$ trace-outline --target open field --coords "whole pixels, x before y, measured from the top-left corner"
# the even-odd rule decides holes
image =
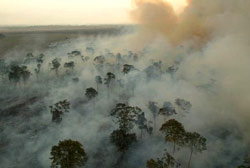
[[[49,44],[55,42],[83,37],[96,36],[114,36],[122,33],[126,33],[125,27],[132,29],[133,26],[119,25],[102,25],[98,26],[42,26],[20,27],[0,27],[0,56],[2,56],[9,51],[20,48],[24,48],[29,50],[33,50],[34,48],[39,49],[43,49],[48,48]]]

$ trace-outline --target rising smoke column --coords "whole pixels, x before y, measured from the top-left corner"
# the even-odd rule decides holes
[[[179,70],[178,75],[196,86],[202,84],[202,78],[215,81],[213,84],[214,94],[210,97],[215,110],[210,113],[216,115],[226,120],[230,119],[239,124],[249,141],[249,136],[246,132],[249,128],[248,122],[250,118],[250,76],[247,74],[250,70],[249,66],[250,60],[250,28],[250,1],[246,0],[188,0],[188,5],[181,13],[176,14],[172,6],[164,0],[134,0],[135,7],[131,12],[132,18],[138,23],[144,25],[143,34],[148,36],[148,41],[159,36],[163,37],[172,44],[174,51],[177,47],[188,43],[194,50],[190,53],[186,53]]]

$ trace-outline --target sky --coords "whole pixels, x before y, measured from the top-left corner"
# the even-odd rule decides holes
[[[131,0],[0,0],[0,25],[66,25],[98,24],[123,24],[132,23],[132,22],[129,16],[129,11],[131,10],[132,4]],[[172,3],[179,4],[185,0],[166,0]]]

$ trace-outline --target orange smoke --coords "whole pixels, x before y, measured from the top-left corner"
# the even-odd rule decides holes
[[[165,36],[173,45],[178,45],[183,42],[188,40],[192,40],[197,46],[201,46],[203,44],[208,40],[211,33],[211,29],[207,27],[204,17],[200,16],[198,12],[203,12],[196,9],[196,3],[193,8],[193,1],[189,0],[184,1],[181,6],[185,7],[181,13],[176,12],[174,8],[174,0],[133,0],[134,8],[131,12],[131,16],[136,22],[141,24],[144,26],[145,34],[152,36],[161,34]],[[195,8],[195,10],[192,9]]]

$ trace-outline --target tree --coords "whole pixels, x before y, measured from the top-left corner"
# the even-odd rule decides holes
[[[147,163],[147,168],[178,168],[180,167],[180,163],[172,156],[171,156],[166,150],[164,154],[161,158],[157,158],[157,160],[153,159],[148,160]]]
[[[189,112],[192,106],[192,104],[190,102],[183,99],[178,98],[175,100],[175,104],[179,107],[180,107],[180,109],[186,112]]]
[[[110,72],[109,71],[106,75],[107,77],[103,80],[105,81],[104,84],[106,84],[108,88],[109,88],[111,84],[115,79],[116,78],[114,74]]]
[[[190,148],[190,157],[188,163],[188,168],[190,167],[192,155],[194,153],[198,153],[198,152],[200,153],[207,149],[206,146],[206,138],[202,137],[200,134],[195,132],[191,133],[190,132],[186,132],[185,135],[184,141],[185,145],[186,146]]]
[[[143,130],[147,130],[146,131],[148,130],[147,123],[147,119],[145,117],[145,113],[143,112],[140,114],[138,114],[137,120],[136,124],[137,122],[138,127],[141,131],[141,139],[143,135]]]
[[[24,61],[25,64],[29,63],[35,60],[35,58],[33,54],[34,53],[29,52],[31,53],[27,53],[26,55],[26,59]]]
[[[42,53],[38,56],[37,60],[37,64],[38,63],[42,64],[44,61],[44,56],[46,56]]]
[[[81,56],[82,55],[80,51],[76,50],[73,51],[69,53],[68,52],[68,57],[70,57]]]
[[[148,108],[151,112],[153,116],[154,124],[154,129],[156,129],[156,121],[157,113],[159,110],[158,105],[157,107],[157,102],[151,101],[149,101],[148,106]]]
[[[181,146],[183,145],[183,141],[185,136],[185,130],[182,124],[176,120],[174,119],[170,119],[161,126],[160,131],[165,134],[165,140],[166,142],[170,142],[174,144],[173,148],[173,152],[174,154],[175,150],[176,145]]]
[[[55,71],[58,76],[58,70],[60,66],[61,65],[59,60],[56,58],[52,60],[52,70],[56,70]]]
[[[94,98],[98,95],[98,92],[93,88],[87,88],[85,92],[86,97],[90,100]]]
[[[114,117],[116,121],[115,122],[119,124],[119,129],[126,131],[124,132],[129,132],[134,126],[135,121],[136,122],[138,115],[142,113],[141,109],[137,107],[132,107],[122,103],[118,103],[115,108],[111,110],[111,114],[110,115]]]
[[[38,78],[38,74],[40,73],[41,67],[41,66],[44,61],[43,58],[44,60],[44,55],[45,54],[41,53],[36,60],[37,62],[37,68],[35,68],[35,72]]]
[[[124,154],[129,148],[131,145],[132,144],[136,142],[137,141],[136,134],[134,133],[127,133],[125,130],[121,129],[117,129],[119,130],[114,130],[111,134],[110,139],[113,144],[118,148],[118,151]]]
[[[103,64],[105,61],[105,57],[101,55],[102,56],[98,56],[94,58],[94,61],[99,64]]]
[[[102,85],[103,81],[102,83],[102,77],[100,76],[96,76],[95,79],[97,87],[97,90],[99,90],[99,85]]]
[[[88,159],[87,153],[85,151],[82,145],[82,144],[77,141],[74,141],[70,139],[68,140],[60,141],[58,145],[53,146],[51,150],[51,159],[50,157],[51,161],[52,159],[51,168],[74,168],[81,167],[85,165]]]
[[[175,109],[171,102],[164,102],[163,107],[159,109],[159,114],[163,115],[164,117],[168,117],[172,115],[177,114]]]
[[[116,56],[116,60],[117,62],[121,62],[122,58],[121,54],[119,53],[117,53]]]
[[[60,123],[62,120],[62,115],[67,112],[69,112],[70,106],[70,102],[66,101],[68,100],[62,100],[64,101],[60,101],[55,104],[51,106],[49,106],[51,114],[52,114],[52,122]]]
[[[75,65],[76,64],[72,61],[68,62],[67,61],[64,65],[64,68],[68,68],[72,70],[74,69]]]
[[[39,72],[40,74],[41,64],[39,62],[37,65],[37,68],[35,68],[35,72],[38,77]]]
[[[178,66],[177,65],[173,65],[169,67],[168,66],[167,73],[169,73],[173,78],[174,74],[178,71]]]
[[[8,76],[10,81],[12,81],[16,83],[20,82],[21,79],[25,82],[30,78],[31,74],[27,68],[27,66],[24,66],[12,65],[9,72]]]
[[[119,129],[113,131],[110,136],[111,143],[113,143],[118,149],[118,151],[122,153],[120,157],[117,162],[118,165],[121,160],[122,160],[125,153],[128,149],[131,144],[136,142],[137,140],[136,134],[130,132],[133,128],[137,118],[138,114],[142,113],[141,112],[141,109],[137,107],[132,107],[125,104],[120,103],[119,102],[113,110],[112,108],[110,115],[115,118],[114,122],[118,124],[119,124]]]
[[[134,66],[133,65],[125,64],[123,66],[123,73],[126,74],[127,74],[132,71],[135,70]]]

